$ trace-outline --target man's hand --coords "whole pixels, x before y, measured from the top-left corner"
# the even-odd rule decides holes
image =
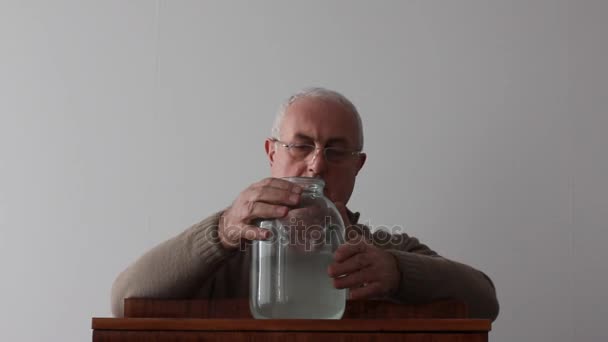
[[[240,193],[230,208],[229,208],[221,215],[218,230],[220,241],[225,248],[232,249],[236,248],[240,246],[241,239],[252,240],[261,240],[269,238],[272,233],[268,230],[256,227],[252,224],[255,219],[270,219],[284,217],[287,213],[290,207],[298,204],[300,200],[300,196],[302,188],[286,180],[274,178],[268,178],[253,184]]]
[[[400,274],[396,258],[391,254],[375,246],[359,234],[355,235],[347,230],[350,225],[344,205],[340,203],[335,203],[341,213],[346,227],[348,240],[336,250],[334,257],[334,263],[328,267],[328,275],[333,278],[333,286],[338,289],[350,288],[350,299],[363,299],[391,295],[397,291],[400,279]]]

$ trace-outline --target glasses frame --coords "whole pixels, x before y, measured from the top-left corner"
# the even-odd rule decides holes
[[[293,158],[296,158],[289,151],[293,148],[299,146],[308,146],[313,148],[312,152],[300,160],[306,160],[312,155],[317,155],[316,151],[321,150],[324,158],[328,162],[334,164],[340,164],[353,159],[354,156],[359,156],[363,153],[361,149],[356,150],[348,149],[333,147],[318,147],[314,144],[298,143],[287,143],[275,138],[269,138],[269,140],[287,149],[289,155]],[[327,150],[339,150],[348,154],[348,157],[344,159],[339,161],[331,160],[327,158]]]

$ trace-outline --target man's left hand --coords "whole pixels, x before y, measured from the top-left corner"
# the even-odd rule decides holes
[[[400,275],[395,257],[391,254],[361,239],[354,243],[348,242],[337,249],[334,259],[336,261],[328,267],[328,273],[333,279],[333,284],[335,288],[340,289],[350,288],[350,299],[364,299],[376,297],[381,297],[393,294],[397,291],[399,285]]]
[[[375,246],[370,242],[365,240],[364,236],[358,236],[349,240],[337,249],[334,256],[334,262],[328,268],[328,275],[333,278],[333,284],[336,289],[350,289],[350,299],[364,299],[377,297],[381,297],[393,294],[398,290],[400,279],[400,273],[396,258],[390,253]],[[350,225],[343,205],[337,203],[336,205],[341,213],[347,227]]]

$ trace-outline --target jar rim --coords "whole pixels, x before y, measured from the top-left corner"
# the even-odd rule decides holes
[[[325,186],[325,182],[322,178],[308,177],[295,176],[293,177],[285,177],[281,178],[284,179],[293,183],[307,187],[310,186],[324,187]]]

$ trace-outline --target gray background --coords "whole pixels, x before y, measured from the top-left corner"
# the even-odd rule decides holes
[[[110,316],[109,292],[114,276],[144,251],[226,205],[247,185],[269,174],[263,148],[277,106],[284,98],[303,86],[320,85],[341,91],[359,107],[364,122],[368,160],[349,206],[373,225],[399,225],[445,256],[483,269],[495,281],[502,310],[490,336],[492,341],[595,341],[606,339],[608,234],[607,71],[608,1],[156,1],[0,1],[0,273],[0,339],[8,341],[89,341],[91,316]]]

